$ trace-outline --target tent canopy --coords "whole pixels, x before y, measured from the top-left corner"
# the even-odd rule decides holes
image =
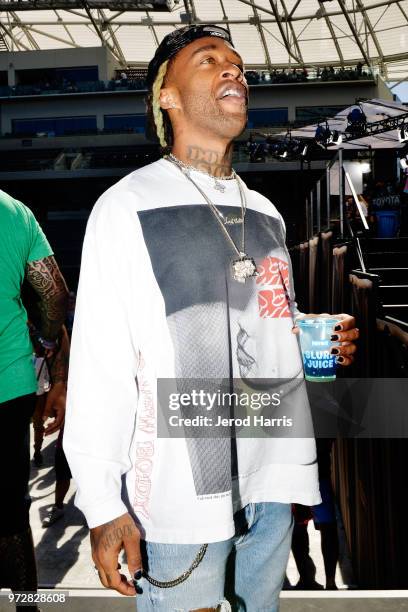
[[[380,149],[391,148],[393,149],[402,147],[397,128],[383,133],[375,135],[371,135],[355,139],[351,142],[344,142],[338,146],[334,145],[329,147],[331,150],[340,148],[347,149],[363,149],[367,148]],[[373,123],[381,120],[393,117],[398,117],[408,113],[408,108],[400,104],[385,100],[373,99],[374,100],[364,101],[359,104],[360,108],[366,116],[367,124]],[[326,120],[330,130],[344,133],[348,125],[347,118],[350,112],[357,105],[353,105],[344,109],[334,117]],[[316,123],[311,125],[292,130],[290,135],[294,138],[314,139],[318,124]],[[287,133],[282,132],[276,137],[283,136]]]
[[[329,65],[338,66],[354,65],[361,61],[379,70],[387,81],[397,81],[408,78],[408,0],[265,0],[172,0],[166,4],[171,10],[140,10],[143,0],[134,0],[133,10],[125,10],[132,5],[131,0],[117,2],[118,11],[94,7],[102,5],[94,0],[76,2],[72,0],[0,0],[0,50],[23,50],[97,46],[103,44],[109,48],[123,66],[130,65],[145,66],[162,38],[172,30],[190,22],[215,23],[229,27],[235,45],[242,55],[248,68],[261,68]],[[40,10],[41,5],[56,8]],[[150,1],[143,6],[153,5]]]

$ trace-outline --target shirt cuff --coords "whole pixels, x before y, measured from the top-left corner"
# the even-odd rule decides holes
[[[100,503],[96,506],[81,508],[84,514],[89,528],[91,529],[111,521],[123,515],[128,512],[128,509],[120,498],[114,497],[102,503]]]

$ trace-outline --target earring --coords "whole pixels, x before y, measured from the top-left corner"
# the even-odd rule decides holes
[[[173,102],[172,101],[170,108],[174,109],[175,107],[176,109],[176,104]]]

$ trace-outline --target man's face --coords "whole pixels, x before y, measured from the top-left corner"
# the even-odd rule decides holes
[[[194,129],[199,129],[231,140],[241,134],[247,124],[248,94],[248,87],[243,72],[243,63],[241,58],[229,43],[215,37],[204,37],[193,42],[179,52],[172,62],[166,82],[166,88],[177,90],[179,106],[182,112],[177,114],[177,128]]]

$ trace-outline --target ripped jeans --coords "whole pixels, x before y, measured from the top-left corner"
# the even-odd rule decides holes
[[[279,595],[283,583],[290,550],[293,525],[291,504],[273,503],[251,503],[235,514],[235,536],[229,540],[209,544],[201,563],[193,571],[186,581],[174,587],[160,588],[153,586],[144,578],[139,582],[144,592],[136,598],[137,612],[186,612],[207,608],[225,612],[279,612]],[[189,568],[201,545],[177,544],[166,544],[145,542],[143,566],[149,575],[160,581],[171,581]]]

